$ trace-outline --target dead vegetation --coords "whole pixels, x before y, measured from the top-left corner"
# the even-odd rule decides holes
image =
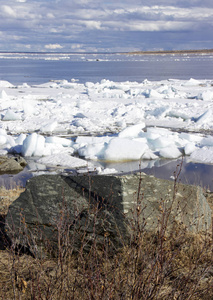
[[[130,224],[132,235],[128,242],[123,242],[123,247],[112,253],[110,249],[110,242],[106,233],[104,237],[104,243],[102,249],[98,246],[94,230],[93,237],[89,250],[83,236],[78,252],[74,251],[74,241],[67,227],[62,229],[60,224],[65,224],[60,218],[59,223],[58,255],[54,257],[38,255],[34,256],[21,253],[16,247],[15,243],[11,241],[6,250],[0,252],[0,299],[112,299],[181,299],[208,300],[213,298],[213,232],[208,232],[197,234],[191,234],[182,226],[175,224],[172,229],[167,229],[167,222],[171,209],[163,209],[155,232],[147,232],[146,227],[146,222],[140,222],[138,217],[143,211],[143,200],[140,195],[140,182],[137,201],[135,208],[134,218]],[[174,198],[178,189],[178,172],[174,184]],[[99,214],[100,210],[95,207],[93,213]]]

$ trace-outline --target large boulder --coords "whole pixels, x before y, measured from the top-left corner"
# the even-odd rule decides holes
[[[146,222],[146,230],[154,230],[158,227],[159,229],[159,222],[162,222],[162,217],[167,222],[166,226],[169,228],[175,224],[184,225],[187,229],[187,230],[194,233],[204,231],[211,229],[211,209],[203,193],[203,189],[199,186],[187,185],[167,180],[160,179],[153,176],[149,176],[143,173],[134,174],[119,176],[114,175],[108,176],[92,176],[89,181],[82,176],[76,176],[71,178],[83,188],[87,188],[93,193],[107,200],[108,203],[111,203],[116,210],[121,211],[125,215],[125,219],[128,223],[134,221],[139,209],[140,211],[139,218],[141,223]]]
[[[80,185],[74,179],[74,177],[68,177],[57,175],[44,175],[32,178],[26,183],[26,189],[20,196],[9,208],[5,223],[8,236],[14,243],[22,246],[29,247],[32,253],[38,250],[46,251],[54,251],[57,247],[60,235],[63,244],[70,234],[74,251],[82,247],[88,251],[95,238],[99,247],[102,247],[106,240],[109,241],[112,249],[122,246],[122,240],[119,235],[125,236],[126,229],[123,221],[122,210],[117,210],[111,209],[108,201],[100,196],[96,195]],[[85,186],[88,186],[89,177],[83,177],[85,181]],[[112,180],[115,184],[116,179]]]
[[[192,232],[207,231],[211,226],[211,210],[204,196],[200,187],[180,184],[177,185],[170,181],[160,179],[143,174],[117,176],[115,175],[73,176],[68,177],[57,175],[44,175],[32,178],[27,183],[25,192],[10,206],[6,219],[6,224],[8,235],[15,243],[30,247],[34,252],[41,244],[44,250],[50,245],[55,248],[59,243],[60,239],[67,240],[67,232],[72,240],[73,249],[83,247],[86,251],[94,241],[101,247],[107,242],[114,249],[120,247],[124,241],[130,237],[137,220],[146,231],[158,230],[160,226],[168,229],[177,224],[185,227]]]

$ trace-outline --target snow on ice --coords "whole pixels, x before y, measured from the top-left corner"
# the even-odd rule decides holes
[[[19,86],[14,86],[6,81],[0,81],[0,108],[1,112],[0,133],[0,153],[17,153],[25,157],[32,157],[40,164],[51,166],[60,166],[64,168],[92,168],[92,161],[108,161],[154,160],[162,158],[175,159],[183,155],[187,156],[190,161],[213,164],[213,137],[202,132],[211,132],[213,128],[213,80],[196,80],[192,78],[187,81],[182,80],[144,81],[140,83],[134,82],[115,82],[104,79],[100,82],[95,83],[89,82],[81,84],[74,80],[70,82],[64,80],[31,86],[25,83]],[[115,169],[101,169],[94,165],[94,169],[99,173],[115,172]]]

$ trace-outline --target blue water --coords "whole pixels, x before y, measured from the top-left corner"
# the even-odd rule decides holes
[[[140,169],[140,162],[138,161],[118,163],[98,163],[99,167],[101,165],[105,167],[118,169],[119,173],[132,173],[141,171],[149,175],[154,175],[155,177],[169,180],[173,180],[174,172],[179,171],[181,165],[181,171],[178,177],[178,182],[187,184],[198,185],[213,192],[213,166],[204,164],[194,163],[187,163],[186,159],[184,158],[182,163],[181,159],[175,160],[159,160],[157,165],[151,168]],[[33,176],[32,172],[28,170],[28,165],[22,172],[15,175],[0,175],[0,186],[4,186],[9,189],[10,188],[14,188],[18,185],[19,186],[25,186],[27,180]],[[66,170],[69,174],[71,170]],[[74,175],[76,173],[72,170]],[[54,168],[51,169],[54,170]]]
[[[20,54],[0,55],[0,80],[6,80],[16,85],[26,82],[31,85],[43,83],[52,80],[58,80],[65,79],[69,81],[73,78],[79,81],[79,83],[84,83],[88,81],[95,82],[99,82],[103,79],[106,79],[119,82],[124,81],[132,81],[141,82],[145,79],[152,80],[177,79],[182,79],[187,80],[191,78],[200,79],[213,79],[213,55],[148,55],[142,56],[136,55],[132,56],[128,55],[108,54],[91,54],[65,55],[59,54],[55,55],[45,54]]]

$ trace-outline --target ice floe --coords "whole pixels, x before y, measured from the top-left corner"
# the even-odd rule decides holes
[[[188,80],[173,80],[133,82],[115,82],[105,79],[96,83],[88,82],[81,84],[74,80],[60,80],[31,86],[26,83],[16,86],[6,81],[0,81],[0,109],[1,113],[0,130],[0,153],[15,153],[27,157],[34,157],[39,164],[55,166],[60,166],[64,168],[88,168],[88,160],[90,160],[90,170],[92,166],[99,173],[115,172],[115,169],[101,169],[93,164],[92,161],[105,161],[110,162],[136,160],[143,161],[161,159],[175,159],[183,155],[187,155],[190,160],[213,164],[213,138],[210,133],[213,129],[213,80],[196,80],[192,78]]]

